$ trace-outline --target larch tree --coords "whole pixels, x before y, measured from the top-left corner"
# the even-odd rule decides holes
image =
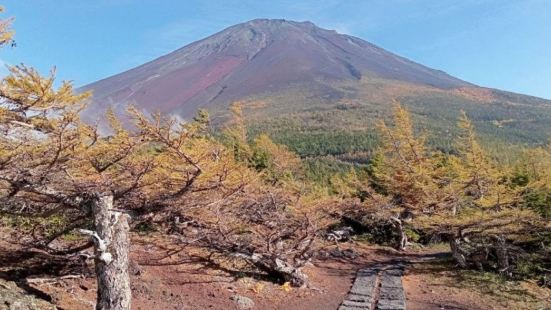
[[[482,148],[477,139],[474,127],[464,111],[461,111],[460,117],[458,123],[460,133],[456,143],[461,162],[458,170],[458,181],[462,184],[463,192],[463,196],[475,202],[482,207],[492,207],[510,204],[515,198],[512,189],[507,187],[505,178],[509,171],[504,171],[503,167],[499,169],[493,161]]]
[[[513,180],[513,172],[511,168],[506,166],[501,166],[487,154],[478,141],[474,127],[464,111],[462,111],[458,120],[459,134],[456,143],[458,156],[448,156],[448,171],[450,178],[450,186],[455,197],[454,210],[452,216],[436,214],[423,220],[428,221],[427,227],[433,227],[433,231],[448,238],[452,254],[457,263],[465,269],[470,263],[481,269],[486,265],[491,265],[491,257],[495,257],[495,269],[506,275],[511,275],[511,262],[521,249],[512,245],[542,227],[541,219],[531,210],[523,208],[521,195],[528,184]]]
[[[33,69],[22,65],[10,68],[11,74],[0,83],[0,95],[0,204],[4,215],[49,219],[54,215],[63,219],[67,224],[34,244],[47,251],[57,253],[81,250],[61,250],[51,246],[58,237],[75,229],[92,237],[95,251],[94,259],[98,284],[97,309],[130,309],[131,293],[128,272],[129,230],[129,214],[147,212],[153,208],[169,207],[188,192],[197,178],[204,172],[197,161],[188,154],[190,140],[200,141],[203,128],[202,118],[187,124],[179,124],[174,121],[157,118],[151,120],[137,112],[133,113],[139,130],[127,131],[110,111],[107,115],[113,133],[107,137],[99,136],[97,128],[82,123],[78,115],[88,94],[75,94],[70,83],[65,82],[58,88],[54,88],[54,74],[43,78]]]
[[[0,20],[0,46],[3,46],[14,43],[13,39],[15,32],[11,29],[11,25],[13,20],[13,18],[10,18],[6,19]],[[4,13],[4,7],[0,6],[0,13]]]
[[[403,250],[408,242],[404,226],[406,221],[411,220],[411,216],[416,213],[421,213],[425,214],[438,212],[445,207],[441,202],[446,201],[444,197],[447,193],[443,188],[445,184],[441,184],[438,167],[439,157],[427,149],[424,135],[415,135],[410,115],[406,109],[397,103],[394,107],[394,122],[392,127],[381,121],[378,126],[382,140],[382,144],[378,154],[379,161],[372,171],[373,177],[379,185],[383,187],[390,200],[387,205],[395,209],[394,214],[390,217],[400,236],[400,241],[397,248]]]
[[[425,140],[424,136],[415,136],[410,116],[406,109],[397,103],[394,107],[394,113],[393,126],[389,127],[385,122],[381,121],[378,126],[382,141],[381,153],[385,155],[378,176],[386,186],[388,193],[394,197],[397,205],[407,208],[413,209],[427,207],[430,205],[433,194],[430,187],[433,185],[431,175],[433,168],[432,159],[425,145]]]
[[[230,107],[230,118],[223,131],[223,135],[226,141],[226,144],[233,149],[234,155],[236,159],[243,162],[247,162],[251,159],[252,151],[248,142],[248,137],[245,119],[243,112],[243,104],[240,102],[233,102]]]
[[[274,143],[269,136],[265,134],[262,134],[257,137],[254,140],[251,147],[251,155],[250,162],[251,166],[261,173],[266,181],[272,184],[275,184],[294,180],[300,177],[301,165],[300,157],[293,153],[285,146]]]
[[[94,128],[81,123],[78,115],[84,106],[83,102],[90,94],[75,94],[70,83],[64,81],[58,89],[54,88],[55,72],[46,77],[41,76],[35,69],[22,65],[10,67],[10,75],[0,82],[0,204],[2,214],[40,218],[48,218],[56,214],[66,219],[69,224],[53,237],[45,238],[39,246],[49,249],[56,236],[91,223],[94,230],[80,230],[93,238],[95,245],[95,262],[98,285],[97,309],[130,309],[131,293],[127,270],[129,241],[127,215],[116,208],[116,203],[126,199],[138,188],[142,177],[152,168],[151,159],[135,151],[142,145],[141,140],[125,131],[112,119],[116,134],[108,139],[100,138]],[[13,33],[9,28],[10,20],[5,20],[0,23],[0,45],[11,43]]]
[[[315,241],[326,226],[324,207],[329,204],[295,177],[300,169],[300,159],[282,146],[275,144],[267,135],[260,135],[249,144],[246,129],[240,103],[232,105],[232,116],[223,132],[222,143],[207,140],[204,145],[193,147],[196,157],[205,159],[203,168],[212,176],[201,175],[196,182],[196,187],[191,190],[188,202],[181,205],[177,215],[178,219],[187,218],[186,223],[175,223],[172,233],[181,240],[184,247],[190,244],[205,249],[209,254],[209,259],[246,265],[283,282],[288,282],[293,286],[304,286],[308,284],[308,277],[301,269],[312,257],[319,245]],[[188,225],[189,221],[196,224],[192,230]],[[215,185],[207,180],[220,180]]]
[[[11,75],[4,80],[0,87],[0,96],[2,100],[2,116],[1,123],[3,134],[0,141],[1,156],[0,199],[4,211],[12,215],[46,217],[57,214],[67,217],[71,222],[69,229],[83,225],[91,215],[94,229],[81,231],[93,237],[95,244],[95,260],[98,279],[98,309],[130,309],[130,286],[127,273],[128,251],[128,230],[127,215],[115,210],[114,199],[121,194],[114,192],[123,170],[129,167],[136,142],[119,131],[113,139],[100,139],[93,129],[80,123],[78,115],[87,94],[75,95],[70,84],[65,82],[58,90],[54,89],[54,74],[44,78],[33,69],[23,66],[11,67]],[[53,239],[46,241],[46,248]]]

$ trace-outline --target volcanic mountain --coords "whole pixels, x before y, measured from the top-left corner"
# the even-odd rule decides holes
[[[193,115],[199,106],[231,101],[251,95],[282,90],[293,85],[308,84],[313,88],[322,88],[329,81],[358,80],[367,75],[448,89],[471,85],[443,72],[431,69],[386,51],[361,39],[320,28],[309,22],[257,19],[230,27],[205,39],[198,41],[143,65],[86,86],[82,90],[94,90],[94,102],[102,106],[131,102],[146,109],[179,114],[185,117]]]
[[[412,111],[423,117],[437,130],[449,128],[459,108],[470,112],[476,121],[482,121],[483,131],[492,131],[497,126],[508,134],[536,142],[550,131],[551,125],[551,105],[547,100],[480,87],[401,57],[361,39],[318,27],[312,23],[282,20],[258,19],[236,25],[135,68],[82,87],[82,91],[93,90],[94,96],[83,117],[88,120],[98,119],[109,106],[122,115],[129,103],[148,112],[160,112],[190,119],[200,107],[213,111],[222,111],[233,101],[255,102],[254,115],[265,130],[268,123],[288,117],[302,132],[308,128],[318,128],[322,124],[334,130],[354,131],[367,129],[369,121],[380,117],[393,101],[398,100],[409,106]],[[477,119],[477,115],[484,115],[485,119]],[[440,119],[448,119],[448,123],[441,123]],[[538,131],[538,138],[534,139],[534,131]]]

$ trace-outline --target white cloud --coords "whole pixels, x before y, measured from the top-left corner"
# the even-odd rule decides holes
[[[328,29],[334,30],[341,34],[353,35],[353,31],[352,29],[354,28],[352,23],[344,23],[340,22],[332,23],[328,22],[330,23],[325,23],[321,25],[317,25],[319,26]]]

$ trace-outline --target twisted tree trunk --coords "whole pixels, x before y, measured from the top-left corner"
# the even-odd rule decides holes
[[[391,217],[391,221],[393,221],[393,226],[395,229],[399,237],[398,243],[396,247],[396,249],[400,251],[404,251],[406,248],[408,240],[406,233],[403,226],[403,221],[400,219],[396,217]]]
[[[289,282],[292,287],[304,287],[308,285],[309,281],[308,276],[302,272],[301,268],[288,263],[278,258],[266,257],[259,254],[253,254],[237,253],[233,255],[244,259],[269,275],[279,278],[286,282]]]
[[[504,237],[502,236],[496,236],[495,239],[495,247],[497,259],[498,271],[501,274],[507,276],[511,276],[511,274],[509,262],[509,258],[506,241]]]
[[[91,207],[94,220],[95,232],[91,232],[95,239],[95,270],[97,278],[97,293],[96,310],[129,310],[131,305],[131,291],[128,270],[129,232],[128,215],[117,211],[113,210],[113,195],[98,195],[92,201]]]
[[[467,261],[464,253],[461,249],[459,245],[459,240],[455,236],[451,236],[449,241],[450,249],[452,253],[453,258],[454,258],[461,268],[467,268]]]

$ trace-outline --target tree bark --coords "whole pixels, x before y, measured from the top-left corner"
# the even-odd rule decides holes
[[[501,236],[498,236],[494,238],[496,239],[495,246],[496,254],[497,258],[498,272],[503,275],[509,276],[511,275],[509,262],[509,257],[506,243],[505,239]]]
[[[296,287],[304,287],[308,285],[308,279],[307,275],[302,272],[301,268],[295,267],[291,265],[284,261],[275,258],[273,269],[278,273],[284,278],[286,282],[290,282],[291,286]]]
[[[404,251],[406,247],[408,241],[407,236],[404,229],[402,220],[396,217],[391,217],[391,219],[394,223],[393,227],[394,226],[399,237],[398,243],[396,248],[400,251]]]
[[[452,253],[453,258],[454,258],[461,268],[467,268],[467,262],[465,256],[463,252],[459,247],[459,244],[458,239],[452,236],[450,239],[449,243],[450,245],[450,249]]]
[[[301,267],[296,267],[278,258],[271,258],[256,254],[251,255],[242,253],[237,253],[235,256],[245,259],[261,270],[272,276],[279,278],[286,282],[288,282],[294,287],[304,287],[308,285],[309,281],[308,276],[302,272]]]
[[[128,270],[129,232],[128,215],[117,211],[113,211],[113,195],[98,195],[93,200],[91,204],[96,236],[95,245],[95,270],[97,278],[97,293],[96,310],[129,310],[131,306],[131,290]]]

